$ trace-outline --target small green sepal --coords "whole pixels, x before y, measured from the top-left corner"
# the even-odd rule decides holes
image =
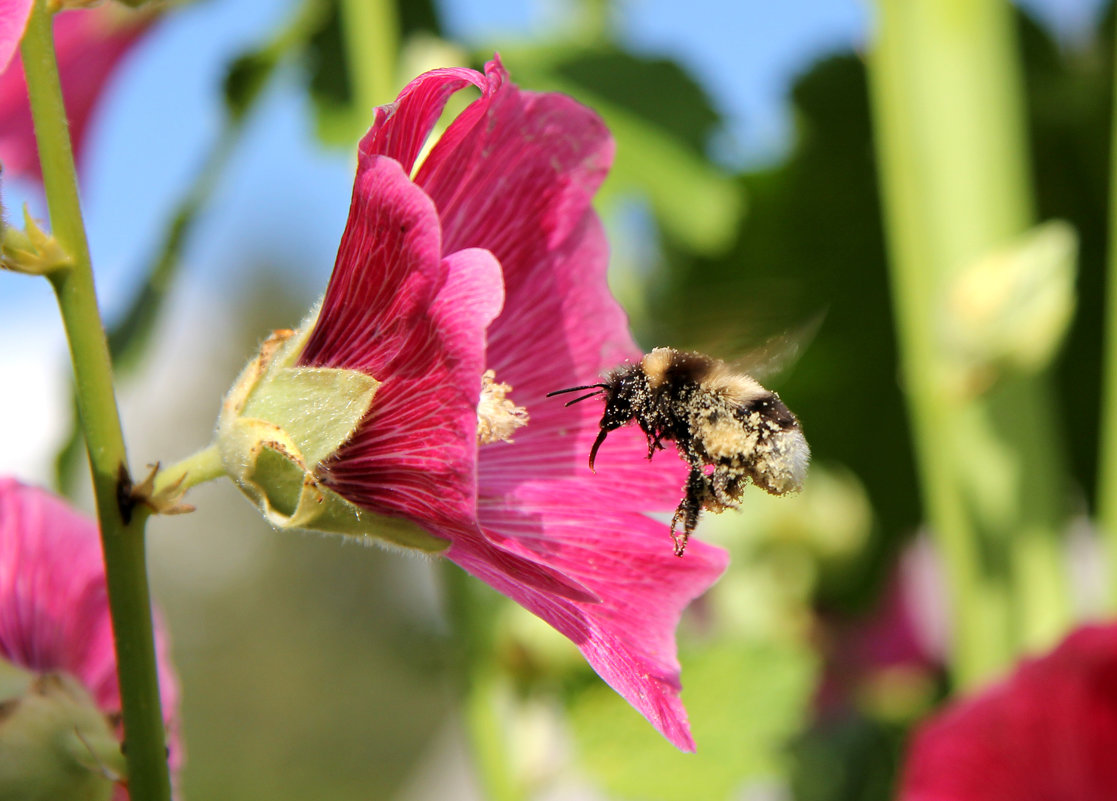
[[[42,230],[31,216],[25,204],[24,209],[24,231],[4,224],[0,244],[0,267],[13,271],[27,274],[47,276],[72,267],[72,260],[70,256],[56,239]]]

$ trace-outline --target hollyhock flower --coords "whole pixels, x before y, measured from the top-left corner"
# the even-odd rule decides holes
[[[88,124],[101,92],[120,60],[147,29],[153,17],[152,13],[131,11],[109,4],[90,9],[79,9],[58,13],[54,19],[55,48],[62,90],[68,116],[75,158],[81,159]],[[0,142],[0,160],[6,173],[41,179],[38,155],[22,62],[14,58],[4,71],[3,51],[0,50]],[[0,3],[17,3],[19,0],[0,0]],[[0,14],[5,13],[4,5],[0,5]]]
[[[1117,792],[1117,640],[1117,624],[1081,627],[1049,654],[1021,663],[1012,675],[981,692],[957,702],[919,728],[912,741],[902,779],[900,799],[910,801],[1111,801]]]
[[[24,31],[31,7],[31,0],[0,0],[0,73],[4,70],[17,51]]]
[[[112,631],[99,536],[96,525],[47,492],[20,484],[12,479],[0,478],[0,661],[42,677],[59,674],[76,680],[115,730],[119,740],[121,707]],[[176,730],[177,685],[161,629],[157,625],[156,636],[162,709],[169,732],[169,753],[172,769],[180,765],[182,753]],[[118,786],[116,801],[128,799],[126,791]]]
[[[606,286],[607,244],[590,200],[611,164],[614,143],[599,117],[567,97],[518,90],[496,58],[482,74],[466,69],[437,69],[412,81],[393,104],[378,109],[371,129],[361,142],[351,209],[326,297],[306,327],[272,339],[227,399],[218,434],[227,469],[277,524],[345,531],[344,512],[321,512],[339,500],[349,505],[349,531],[439,553],[527,608],[571,639],[596,671],[677,747],[694,748],[682,704],[674,632],[683,608],[717,579],[727,562],[723,550],[695,542],[682,559],[674,557],[667,525],[645,514],[674,510],[686,473],[682,463],[667,459],[649,464],[641,433],[627,430],[616,432],[598,457],[596,476],[586,466],[601,411],[587,403],[568,408],[544,397],[549,391],[596,380],[602,371],[640,355],[628,333],[626,318]],[[470,85],[482,93],[452,123],[420,164],[419,155],[451,94]],[[287,487],[286,497],[260,479],[262,458],[273,452],[306,472],[273,482]],[[289,409],[275,385],[299,385]],[[327,400],[316,386],[340,387],[345,401]],[[319,427],[332,430],[329,446],[316,440]]]

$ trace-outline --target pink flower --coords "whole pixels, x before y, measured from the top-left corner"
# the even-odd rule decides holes
[[[119,61],[147,28],[153,17],[148,13],[128,13],[113,5],[62,12],[54,18],[55,47],[62,89],[68,115],[75,158],[81,160],[87,126],[101,92]],[[22,62],[17,59],[3,71],[3,52],[4,38],[0,38],[0,128],[0,160],[6,172],[41,179],[38,155]],[[19,0],[0,0],[0,4],[9,3],[18,4]],[[0,15],[6,10],[0,5]]]
[[[590,200],[611,164],[614,143],[598,116],[565,96],[522,91],[510,83],[498,58],[482,74],[462,68],[426,72],[407,86],[394,104],[377,109],[374,126],[361,142],[351,211],[319,317],[299,360],[302,365],[355,369],[382,381],[369,412],[349,441],[317,470],[323,484],[351,502],[382,516],[406,519],[450,543],[446,557],[545,620],[573,641],[594,669],[678,748],[694,749],[682,703],[674,631],[684,607],[717,579],[727,562],[724,551],[695,542],[682,560],[674,556],[667,525],[644,514],[674,509],[686,470],[665,458],[651,465],[641,433],[631,429],[612,435],[592,474],[586,465],[601,411],[587,403],[568,408],[544,397],[548,391],[597,380],[602,371],[640,355],[628,333],[626,318],[606,286],[607,244]],[[495,370],[495,382],[510,384],[509,397],[531,416],[513,440],[478,445],[478,406],[484,371]],[[418,167],[419,152],[451,94],[472,84],[482,95],[457,117]]]
[[[902,779],[900,798],[904,801],[1111,801],[1117,794],[1117,644],[1117,624],[1081,627],[1048,655],[1021,663],[1011,676],[977,694],[957,702],[919,728],[912,741]]]
[[[63,672],[78,678],[110,721],[119,722],[121,709],[112,632],[99,536],[96,525],[47,492],[21,484],[13,479],[0,478],[0,659],[36,673]],[[165,637],[157,626],[156,634],[162,709],[170,733],[169,746],[172,769],[180,765],[182,753],[177,734],[177,682],[169,659]],[[117,799],[127,799],[127,793],[120,789]]]
[[[30,0],[0,0],[0,71],[4,70],[13,57],[19,46],[29,15],[32,4]]]

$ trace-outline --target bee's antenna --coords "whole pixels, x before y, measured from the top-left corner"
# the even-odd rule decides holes
[[[574,404],[589,398],[597,396],[602,394],[603,390],[599,389],[587,394],[567,402],[563,407],[568,407]]]
[[[601,383],[596,384],[573,387],[559,390],[548,393],[545,397],[551,397],[562,394],[594,388],[607,389],[608,385]]]

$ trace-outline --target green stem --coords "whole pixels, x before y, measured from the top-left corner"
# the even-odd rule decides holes
[[[526,789],[518,778],[510,750],[511,739],[507,723],[507,714],[511,696],[508,680],[495,659],[493,631],[502,599],[454,565],[446,561],[443,572],[448,610],[462,667],[458,672],[463,682],[465,724],[483,794],[489,801],[522,801],[527,798]]]
[[[156,476],[154,487],[155,494],[176,484],[182,491],[226,475],[217,444],[213,444],[166,468],[160,469]]]
[[[1100,444],[1098,490],[1098,507],[1099,527],[1106,548],[1108,568],[1107,575],[1108,584],[1107,605],[1110,612],[1117,611],[1117,105],[1114,105],[1111,126],[1109,228],[1106,320],[1106,340],[1104,362],[1103,406],[1101,412],[1102,435]],[[1117,104],[1117,82],[1114,83],[1114,97]],[[1117,75],[1117,60],[1114,68]]]
[[[878,0],[878,38],[870,57],[870,76],[898,338],[927,514],[942,552],[952,594],[955,677],[960,687],[970,686],[1005,668],[1022,648],[1044,645],[1061,632],[1068,618],[1059,542],[1063,489],[1053,413],[1044,379],[1003,377],[999,385],[985,394],[967,394],[949,379],[957,367],[943,346],[946,296],[959,272],[1026,231],[1032,220],[1019,73],[1015,57],[1011,10],[1005,0]]]
[[[51,276],[70,346],[80,414],[86,436],[103,549],[121,695],[130,791],[133,801],[170,798],[170,786],[156,666],[151,608],[146,572],[142,514],[127,523],[117,496],[122,477],[128,477],[124,442],[113,389],[109,352],[96,299],[91,263],[81,213],[75,170],[53,45],[51,17],[44,0],[35,0],[21,47],[52,228],[55,237],[73,258],[73,268]]]
[[[373,107],[392,101],[396,94],[396,68],[399,45],[399,25],[394,0],[341,0],[341,15],[347,62],[357,126],[363,130],[370,122]]]

